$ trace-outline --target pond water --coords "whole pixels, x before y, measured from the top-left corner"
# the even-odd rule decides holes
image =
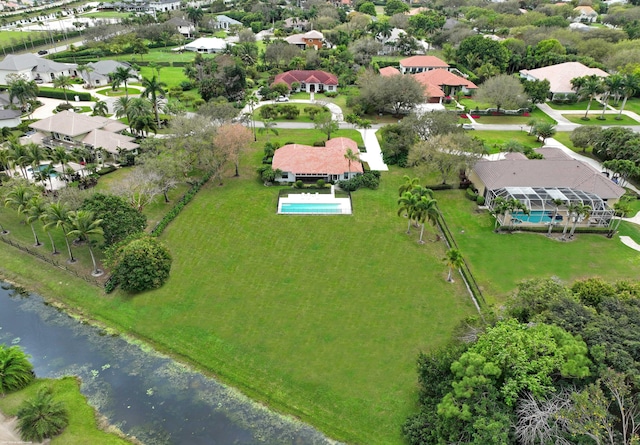
[[[20,345],[31,357],[37,376],[54,378],[66,375],[76,375],[82,379],[81,389],[93,406],[124,432],[139,439],[146,445],[281,444],[332,444],[336,443],[311,427],[294,419],[279,415],[252,401],[238,392],[159,354],[126,341],[120,337],[109,335],[100,329],[80,322],[44,302],[40,297],[26,294],[3,283],[0,292],[0,343]]]

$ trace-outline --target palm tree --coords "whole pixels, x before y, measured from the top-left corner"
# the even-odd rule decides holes
[[[0,169],[4,172],[7,177],[11,177],[10,170],[11,162],[9,150],[0,148]]]
[[[44,227],[45,231],[48,231],[54,228],[59,228],[63,232],[69,256],[69,263],[74,263],[75,261],[68,238],[68,231],[71,227],[71,223],[69,217],[69,211],[65,204],[61,202],[54,203],[51,203],[46,209],[44,216],[44,220],[46,223]]]
[[[452,283],[454,282],[453,278],[452,273],[454,269],[459,269],[463,266],[464,262],[463,257],[459,249],[451,248],[446,252],[446,256],[442,259],[446,264],[448,268],[448,274],[447,281]]]
[[[622,113],[626,105],[628,98],[636,94],[640,89],[640,76],[633,74],[626,74],[623,79],[623,84],[621,90],[622,94],[624,94],[624,98],[618,114],[615,119],[620,121],[622,118]]]
[[[345,151],[344,157],[348,162],[348,175],[350,179],[351,177],[351,163],[354,162],[359,162],[360,158],[359,157],[359,153],[355,153],[351,148],[347,148],[346,153]]]
[[[265,119],[263,122],[263,127],[262,127],[257,131],[261,134],[266,133],[267,137],[267,142],[270,142],[270,133],[272,133],[276,135],[276,137],[279,133],[279,132],[276,127],[277,126],[276,122],[273,121],[273,119]]]
[[[403,178],[405,182],[399,187],[399,196],[401,196],[406,192],[411,191],[420,184],[420,180],[418,177],[412,178],[408,175],[404,175]]]
[[[33,175],[36,180],[35,175],[40,172],[40,164],[42,160],[48,158],[47,154],[42,146],[35,143],[28,143],[25,148],[31,165]]]
[[[105,101],[99,100],[94,105],[92,115],[105,117],[108,113],[108,107],[106,102]]]
[[[31,203],[31,200],[34,195],[34,190],[29,186],[22,184],[18,184],[12,188],[6,196],[5,201],[5,207],[11,207],[15,209],[19,215],[24,215],[26,222],[30,224],[34,238],[36,247],[43,245],[39,240],[33,224],[34,223],[28,221],[27,217]]]
[[[151,114],[141,114],[133,117],[130,124],[131,128],[143,136],[151,131],[157,134],[157,126],[155,120]]]
[[[570,221],[575,215],[575,214],[578,209],[579,204],[569,203],[567,207],[567,219],[564,226],[561,238],[560,239],[564,241],[565,239],[566,241],[566,232],[567,232]]]
[[[63,172],[67,171],[66,165],[71,161],[75,160],[75,157],[63,147],[57,145],[49,154],[49,158],[52,162],[56,164],[61,164]]]
[[[531,212],[522,202],[515,198],[512,198],[507,201],[507,208],[510,214],[512,215],[517,212],[521,212],[527,215]],[[510,227],[514,230],[517,219],[512,217],[511,216],[510,222]]]
[[[37,194],[30,199],[28,211],[27,216],[27,222],[31,224],[36,221],[40,221],[45,227],[45,217],[48,205],[47,206],[43,198]],[[52,235],[45,229],[45,231],[49,236],[52,248],[52,254],[58,254]]]
[[[550,237],[554,226],[559,209],[560,206],[564,205],[564,201],[561,199],[555,198],[550,201],[550,203],[554,205],[554,212],[551,221],[550,220],[547,236]]]
[[[27,104],[30,99],[34,99],[37,97],[38,87],[34,80],[28,80],[24,77],[20,76],[16,76],[15,78],[8,80],[9,104],[13,104],[14,99],[17,99],[20,104],[22,110],[25,110]]]
[[[202,19],[204,15],[204,11],[200,8],[190,7],[186,11],[188,19],[192,21],[193,22],[196,29],[197,30]]]
[[[66,103],[69,104],[67,93],[67,90],[72,86],[72,82],[71,77],[64,75],[60,75],[62,76],[59,76],[53,80],[53,86],[56,88],[62,88],[64,93]]]
[[[87,73],[87,77],[88,87],[91,88],[93,87],[92,83],[91,74],[94,70],[94,68],[89,65],[78,65],[78,71],[82,73],[83,72]]]
[[[411,234],[410,229],[411,223],[414,219],[416,206],[420,198],[416,195],[410,192],[404,192],[402,196],[398,200],[398,204],[400,207],[398,210],[398,216],[402,216],[404,214],[408,219],[407,234]]]
[[[119,66],[115,71],[109,74],[110,77],[113,83],[114,89],[117,89],[120,84],[123,84],[125,89],[125,97],[128,97],[128,91],[127,86],[128,80],[132,75],[132,71],[130,67],[124,66]]]
[[[492,203],[492,208],[491,212],[495,219],[494,227],[494,231],[497,231],[499,221],[498,216],[501,215],[503,216],[503,224],[506,220],[506,215],[510,207],[508,203],[504,198],[500,197],[496,197]]]
[[[573,225],[569,235],[570,238],[572,238],[576,229],[578,222],[589,217],[592,209],[591,206],[582,203],[578,203],[574,208],[574,216],[575,214]]]
[[[34,379],[33,367],[29,360],[29,356],[25,354],[19,346],[6,347],[4,344],[0,344],[0,394],[4,396],[8,392],[16,391],[28,385]]]
[[[439,213],[436,200],[427,196],[421,196],[415,206],[414,216],[417,221],[421,223],[421,229],[419,241],[420,244],[424,244],[423,236],[425,225],[425,220],[435,227]]]
[[[63,402],[53,400],[52,390],[49,388],[41,388],[34,398],[28,399],[22,404],[17,414],[19,428],[22,440],[32,442],[41,442],[46,439],[53,437],[61,433],[68,424],[68,413]]]
[[[154,120],[152,104],[146,99],[142,97],[134,98],[129,100],[127,108],[127,117],[129,121],[129,126],[132,132],[134,128],[134,123],[138,120],[146,122],[150,120]],[[138,126],[140,129],[141,125],[139,122]]]
[[[546,139],[555,135],[556,131],[555,125],[549,122],[540,122],[535,128],[535,132],[538,140],[542,139],[543,144],[545,143]]]
[[[142,85],[145,89],[142,94],[145,97],[150,98],[154,109],[156,120],[158,127],[160,127],[160,123],[158,109],[158,96],[166,94],[166,91],[163,89],[167,86],[166,83],[158,81],[155,75],[151,79],[143,78]]]
[[[16,166],[20,168],[21,173],[26,180],[27,176],[26,166],[29,164],[29,157],[25,146],[20,143],[17,138],[13,137],[8,140],[9,161],[10,160]]]
[[[255,94],[256,93],[253,93],[247,97],[246,102],[249,107],[251,111],[251,113],[250,122],[254,137],[254,142],[257,141],[255,122],[253,115],[254,114],[255,106],[260,102]]]
[[[102,223],[102,219],[96,219],[92,211],[79,210],[69,212],[69,217],[71,230],[66,234],[69,236],[76,236],[80,239],[86,239],[93,264],[94,269],[91,275],[98,276],[103,275],[103,271],[99,270],[91,246],[91,241],[89,237],[92,235],[103,235]]]
[[[131,104],[132,99],[125,96],[121,96],[116,99],[114,103],[114,111],[117,118],[121,118],[125,117],[129,120],[129,108]]]
[[[588,115],[592,102],[593,98],[598,94],[603,93],[602,79],[594,75],[588,76],[578,91],[578,94],[583,98],[589,98],[588,105],[583,119],[588,121]]]

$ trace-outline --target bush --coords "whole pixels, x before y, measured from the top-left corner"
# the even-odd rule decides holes
[[[55,112],[59,112],[63,111],[70,110],[74,109],[74,106],[71,104],[61,103],[63,104],[59,104],[55,109]]]
[[[54,99],[65,100],[65,95],[63,90],[54,88],[46,87],[39,87],[38,97],[52,98]],[[90,93],[84,92],[71,91],[67,91],[67,98],[70,100],[74,100],[76,95],[82,101],[91,101],[92,98]]]
[[[359,190],[357,189],[362,188],[377,189],[379,185],[380,179],[380,173],[377,171],[370,171],[363,174],[358,175],[348,180],[338,181],[338,185],[341,189],[349,192]]]
[[[45,439],[51,438],[61,433],[68,426],[68,411],[63,403],[53,399],[53,391],[49,388],[41,388],[37,393],[35,397],[25,400],[19,409],[17,415],[19,428],[22,440],[30,442],[41,442]]]
[[[195,84],[191,81],[190,80],[187,80],[180,82],[179,86],[183,91],[187,91],[192,89],[195,88]]]
[[[322,179],[319,179],[316,183],[318,188],[324,188],[326,184],[326,181]]]
[[[333,91],[331,92],[326,92],[324,93],[325,97],[332,98],[334,98],[338,96],[338,92],[333,92]]]
[[[100,176],[102,176],[115,171],[118,169],[114,166],[111,166],[103,168],[96,173]]]
[[[303,189],[304,188],[304,184],[302,180],[297,180],[295,183],[295,187],[299,189]]]
[[[467,199],[474,201],[476,201],[478,196],[476,192],[471,188],[467,188],[466,191],[465,195]]]
[[[485,198],[481,195],[477,195],[476,199],[476,203],[480,206],[483,206],[485,203]]]
[[[323,140],[321,141],[317,141],[313,142],[313,146],[316,147],[325,147],[325,141]]]

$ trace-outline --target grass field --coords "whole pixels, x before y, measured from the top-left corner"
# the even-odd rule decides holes
[[[562,242],[548,238],[543,234],[526,233],[498,234],[493,232],[494,220],[488,212],[474,212],[475,204],[468,200],[462,199],[462,191],[448,191],[437,194],[444,215],[465,257],[470,261],[472,270],[482,288],[486,298],[492,303],[500,303],[515,289],[518,282],[525,278],[556,276],[567,281],[594,276],[600,276],[607,280],[630,279],[637,279],[637,270],[640,265],[640,254],[623,245],[617,236],[610,240],[603,235],[587,234],[577,234],[574,241]],[[640,243],[640,232],[632,227],[634,240]]]
[[[193,62],[196,53],[187,51],[183,52],[172,51],[170,46],[167,48],[156,48],[150,49],[148,53],[143,56],[143,60],[146,62]],[[117,56],[109,56],[110,59],[117,60],[131,61],[135,63],[139,60],[139,56],[132,54],[122,54]],[[207,55],[203,55],[204,58],[208,57]]]
[[[98,18],[109,19],[113,18],[117,18],[121,19],[130,17],[134,14],[124,12],[110,11],[98,11],[100,12],[95,12],[83,14],[81,17]]]
[[[598,119],[601,115],[601,113],[589,113],[588,116],[589,120],[583,120],[583,114],[563,114],[563,116],[571,122],[582,125],[610,126],[613,125],[619,126],[640,125],[640,123],[633,119],[625,115],[622,115],[620,120],[615,119],[618,114],[605,114],[605,120]]]
[[[85,397],[80,392],[79,383],[74,377],[66,377],[58,380],[44,379],[38,379],[29,386],[23,389],[0,398],[0,410],[11,417],[16,414],[21,404],[27,399],[34,397],[40,388],[49,387],[53,390],[55,400],[63,402],[69,414],[69,424],[65,429],[62,434],[54,438],[50,443],[54,445],[81,445],[90,443],[104,445],[130,445],[130,442],[115,435],[104,432],[97,427],[97,422],[93,408],[87,404]]]
[[[640,115],[640,98],[629,98],[625,106],[625,110],[632,111]],[[620,102],[620,107],[622,103],[623,102]]]
[[[184,73],[184,68],[180,67],[162,67],[159,73],[159,77],[160,81],[167,84],[167,89],[175,86],[179,86],[181,82],[189,80]],[[149,66],[145,66],[140,68],[140,74],[145,78],[151,79],[154,75],[158,75],[155,69]]]
[[[546,105],[556,110],[582,110],[586,111],[588,105],[588,101],[582,101],[572,104],[556,104],[550,101],[546,102]],[[601,109],[603,107],[596,101],[592,101],[591,109],[593,110],[599,108]]]
[[[114,91],[112,88],[105,88],[94,92],[98,94],[110,97],[115,97],[124,96],[128,93],[130,95],[139,95],[142,91],[142,90],[128,86],[126,89],[123,86]]]
[[[524,132],[518,131],[491,131],[475,130],[468,133],[469,137],[476,137],[484,141],[486,146],[489,150],[489,153],[496,153],[500,151],[500,148],[508,142],[513,140],[518,142],[525,147],[537,148],[542,146],[542,143],[537,141],[535,136],[529,135],[525,130]]]
[[[7,30],[3,30],[0,33],[0,46],[9,47],[13,44],[19,44],[23,42],[29,42],[31,37],[32,41],[43,37],[47,33],[41,32],[17,31]]]
[[[283,105],[292,105],[296,107],[300,113],[296,119],[290,120],[280,116],[274,120],[277,122],[297,122],[312,123],[313,121],[305,109],[310,107],[322,110],[327,114],[329,110],[322,106],[305,103],[277,103],[276,106]],[[260,114],[260,107],[254,111],[253,116],[254,120],[263,121],[263,119]]]

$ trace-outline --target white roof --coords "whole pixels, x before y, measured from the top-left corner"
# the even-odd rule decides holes
[[[213,37],[211,38],[199,38],[192,42],[185,45],[185,49],[197,50],[201,50],[216,49],[221,50],[225,48],[228,42],[220,38]]]
[[[524,76],[530,77],[539,80],[549,80],[550,84],[550,91],[553,93],[567,93],[572,92],[571,80],[575,78],[591,75],[595,75],[601,77],[608,77],[608,73],[598,68],[590,68],[578,62],[567,62],[536,69],[528,70],[521,70],[520,73]]]

